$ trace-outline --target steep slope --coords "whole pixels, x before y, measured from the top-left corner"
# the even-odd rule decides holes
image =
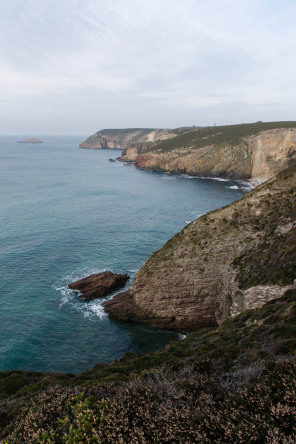
[[[165,349],[153,354],[138,356],[128,353],[121,359],[109,365],[99,364],[92,369],[77,376],[16,371],[0,372],[0,442],[11,443],[30,443],[131,442],[152,443],[169,442],[238,443],[251,442],[258,443],[295,442],[296,436],[295,421],[296,417],[295,404],[296,389],[295,376],[295,354],[296,290],[288,290],[282,298],[270,302],[260,309],[250,310],[226,322],[222,327],[204,330],[190,334],[185,340],[171,343]]]
[[[280,297],[285,291],[292,287],[296,274],[296,166],[279,173],[277,177],[254,190],[241,199],[224,208],[208,213],[190,224],[172,238],[144,264],[135,277],[129,291],[116,296],[104,304],[105,310],[113,319],[142,322],[158,327],[187,331],[222,323],[227,318],[250,308],[260,307],[269,300]]]
[[[166,140],[157,142],[153,145],[138,151],[133,147],[127,148],[123,154],[123,160],[135,161],[137,166],[142,169],[165,171],[176,173],[187,173],[192,175],[229,178],[234,179],[248,179],[257,178],[266,179],[270,178],[280,170],[289,165],[291,160],[296,158],[296,122],[270,122],[266,123],[258,122],[259,123],[205,128],[192,130],[179,135],[172,140]]]
[[[142,142],[151,142],[155,143],[156,141],[161,140],[167,139],[175,137],[178,133],[168,129],[150,129],[134,128],[132,129],[105,129],[98,132],[92,135],[79,145],[80,148],[114,148],[123,149],[135,143]]]

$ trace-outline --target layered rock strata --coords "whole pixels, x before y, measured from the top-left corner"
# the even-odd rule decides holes
[[[106,311],[112,319],[141,322],[157,327],[187,331],[220,324],[227,318],[235,315],[247,309],[261,306],[269,300],[280,297],[288,288],[292,288],[296,273],[296,166],[279,173],[277,177],[258,187],[241,199],[224,208],[210,212],[191,223],[172,238],[144,264],[135,277],[129,291],[117,296],[103,305]]]
[[[80,148],[88,148],[95,149],[107,148],[115,149],[113,148],[124,149],[136,143],[155,143],[156,141],[163,140],[175,137],[178,134],[172,130],[166,129],[147,129],[137,128],[135,129],[107,129],[99,131],[92,135],[79,145]]]
[[[126,149],[123,153],[122,160],[135,162],[138,168],[159,171],[165,171],[173,173],[185,173],[198,176],[220,177],[232,179],[236,179],[264,181],[272,177],[279,171],[288,166],[296,156],[296,122],[278,123],[271,123],[265,124],[235,125],[228,127],[217,127],[194,130],[178,136],[170,141],[158,142],[151,146],[141,147],[133,146]]]
[[[85,300],[92,300],[96,298],[102,297],[124,286],[129,277],[127,274],[118,274],[108,271],[106,272],[98,273],[88,276],[68,285],[68,288],[80,291],[80,297]]]

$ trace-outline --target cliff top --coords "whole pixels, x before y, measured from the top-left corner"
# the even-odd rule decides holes
[[[159,141],[153,146],[146,150],[146,152],[165,153],[184,148],[195,150],[207,146],[219,146],[228,145],[237,146],[246,138],[268,130],[296,128],[296,121],[284,121],[280,122],[260,122],[244,124],[207,127],[203,128],[186,130],[186,131],[179,134],[173,139]]]
[[[151,142],[155,143],[156,141],[171,138],[190,130],[192,128],[181,128],[174,130],[170,129],[152,128],[126,128],[124,129],[103,129],[93,134],[80,144],[80,148],[121,148],[123,149],[135,143],[142,142]]]

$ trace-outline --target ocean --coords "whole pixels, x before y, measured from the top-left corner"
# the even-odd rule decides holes
[[[0,370],[22,369],[26,370],[77,373],[91,368],[99,362],[109,363],[130,351],[138,354],[155,351],[165,346],[168,342],[179,338],[179,333],[159,330],[138,324],[111,321],[103,311],[102,302],[110,297],[89,302],[79,299],[77,292],[68,289],[67,284],[89,274],[106,270],[129,274],[131,279],[144,262],[172,236],[197,217],[209,211],[223,206],[243,196],[247,191],[246,185],[226,181],[205,179],[142,171],[119,162],[109,162],[109,158],[120,156],[121,150],[87,150],[78,148],[79,143],[86,138],[82,136],[39,136],[44,144],[16,144],[23,136],[0,136],[0,269],[1,275],[0,298]]]

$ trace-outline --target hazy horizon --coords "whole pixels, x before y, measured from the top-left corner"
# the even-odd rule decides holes
[[[270,121],[295,120],[296,78],[295,44],[296,32],[294,21],[296,5],[292,0],[281,2],[277,0],[253,2],[249,0],[210,0],[205,3],[199,0],[185,0],[181,3],[176,0],[127,0],[123,3],[118,0],[86,0],[82,2],[75,0],[13,0],[2,4],[0,23],[0,99],[1,135],[31,136],[46,135],[69,135],[86,136],[105,128],[173,128],[185,126],[205,126]]]

